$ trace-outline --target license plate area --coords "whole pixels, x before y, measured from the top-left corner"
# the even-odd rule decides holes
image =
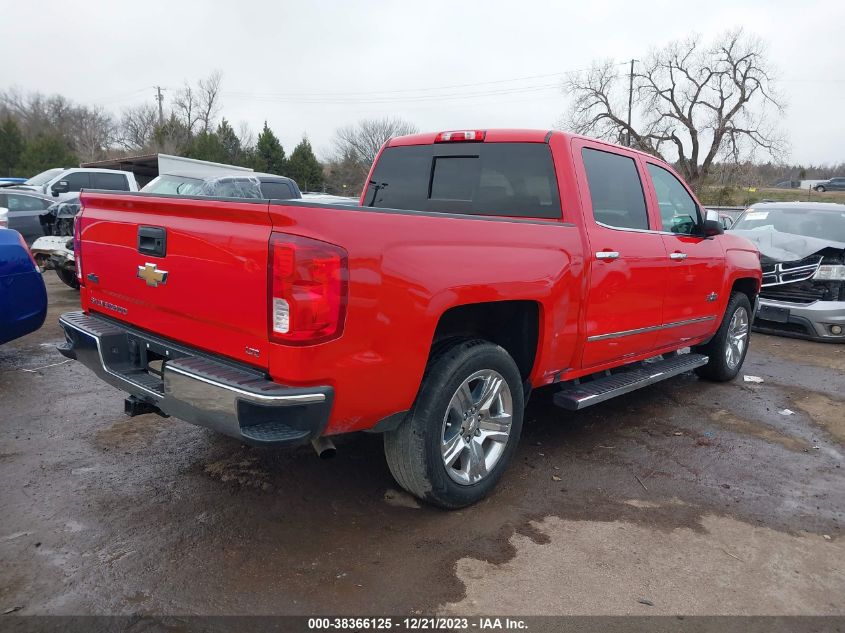
[[[133,370],[146,372],[157,378],[163,379],[163,364],[170,360],[187,356],[182,352],[153,340],[149,340],[133,334],[127,334],[128,359],[130,366]]]
[[[786,308],[775,306],[761,305],[758,311],[757,317],[764,320],[781,323],[789,323],[790,310]]]

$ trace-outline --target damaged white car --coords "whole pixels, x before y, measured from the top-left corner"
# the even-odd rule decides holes
[[[845,205],[829,203],[759,203],[746,210],[733,226],[731,230],[754,242],[761,254],[763,280],[754,330],[827,342],[845,342]]]

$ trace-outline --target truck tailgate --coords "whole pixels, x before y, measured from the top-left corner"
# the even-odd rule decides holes
[[[271,224],[266,201],[221,201],[91,192],[81,194],[83,210],[78,219],[83,280],[82,303],[84,309],[100,313],[183,344],[225,355],[233,359],[266,368],[268,340],[267,330],[268,252]],[[155,241],[163,236],[165,242],[158,249]]]

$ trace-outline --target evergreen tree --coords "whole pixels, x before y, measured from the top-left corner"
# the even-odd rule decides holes
[[[280,142],[265,121],[263,129],[259,136],[255,147],[252,166],[256,171],[281,175],[286,175],[287,165],[284,150]]]
[[[225,162],[229,164],[238,165],[242,164],[243,160],[241,144],[239,139],[235,132],[226,119],[223,118],[217,128],[216,135],[226,157]]]
[[[22,175],[31,176],[53,167],[70,167],[79,165],[79,160],[70,150],[64,139],[56,134],[41,134],[28,143],[21,154],[19,168]]]
[[[153,137],[155,144],[155,148],[157,152],[181,155],[190,148],[192,139],[190,131],[183,125],[172,112],[170,117],[161,124],[155,126]]]
[[[304,136],[302,140],[295,148],[292,153],[288,162],[288,176],[296,180],[300,187],[304,191],[318,191],[322,190],[324,181],[323,168],[317,159],[307,138]]]
[[[192,139],[184,156],[195,159],[222,163],[230,163],[226,150],[217,134],[212,132],[202,131]]]
[[[18,166],[25,144],[21,131],[15,120],[7,116],[0,127],[0,175],[13,176],[13,170]]]

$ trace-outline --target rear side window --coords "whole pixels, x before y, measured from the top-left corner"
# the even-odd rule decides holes
[[[537,143],[457,143],[387,148],[381,155],[367,189],[364,201],[364,206],[480,215],[549,218],[557,218],[561,216],[560,200],[549,145]]]
[[[649,229],[644,193],[635,161],[631,158],[608,152],[587,148],[583,148],[582,155],[586,172],[595,221],[612,227],[626,229]]]
[[[95,172],[90,174],[91,187],[95,189],[99,189],[119,191],[129,191],[129,186],[128,181],[125,175],[116,173],[112,174],[108,173],[99,173]]]
[[[262,182],[260,186],[263,198],[270,199],[290,199],[294,197],[293,191],[287,183],[281,182]]]

